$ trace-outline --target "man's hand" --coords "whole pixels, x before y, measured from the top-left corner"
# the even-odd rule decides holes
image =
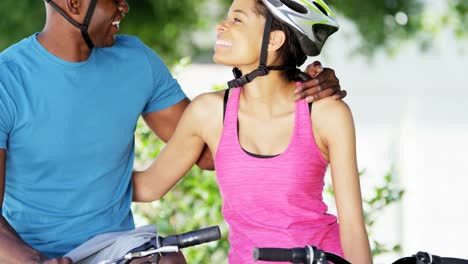
[[[303,83],[295,91],[295,100],[298,101],[306,97],[306,102],[312,102],[326,97],[333,96],[335,99],[340,100],[346,96],[347,92],[344,90],[342,91],[340,86],[339,81],[335,74],[334,70],[329,68],[323,68],[320,62],[316,61],[314,63],[307,66],[306,72],[312,79]]]
[[[73,262],[70,258],[66,257],[61,257],[63,258],[58,258],[45,260],[39,263],[42,264],[73,264]]]
[[[158,262],[158,264],[187,264],[187,263],[184,256],[181,252],[177,252],[179,253],[175,253],[165,254]]]

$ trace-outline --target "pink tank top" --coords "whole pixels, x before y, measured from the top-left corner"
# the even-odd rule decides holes
[[[255,157],[246,153],[242,148],[238,139],[237,116],[242,88],[234,88],[227,103],[223,131],[215,158],[215,163],[217,178],[223,201],[223,215],[229,226],[229,235],[230,249],[228,258],[230,264],[254,264],[252,253],[254,247],[302,247],[306,245],[314,245],[323,250],[342,256],[339,233],[339,228],[336,217],[327,213],[327,207],[323,201],[322,194],[324,183],[324,176],[328,164],[323,158],[314,140],[311,119],[307,103],[304,99],[296,103],[294,130],[290,143],[286,150],[278,156],[267,158]]]

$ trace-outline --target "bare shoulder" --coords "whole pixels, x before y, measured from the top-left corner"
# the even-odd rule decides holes
[[[220,90],[222,91],[216,91],[204,93],[199,95],[194,98],[192,102],[193,104],[202,105],[206,107],[210,106],[217,104],[221,104],[222,106],[225,90]]]
[[[187,115],[193,120],[204,123],[204,126],[209,126],[209,124],[215,125],[216,119],[217,120],[222,120],[223,108],[223,104],[224,90],[222,91],[210,92],[201,94],[194,98],[187,108]]]
[[[313,102],[312,109],[321,115],[325,115],[334,113],[335,114],[342,113],[351,112],[348,105],[342,100],[337,100],[331,97],[328,97],[323,99]]]
[[[312,105],[312,116],[317,116],[317,118],[325,118],[327,119],[332,118],[337,118],[349,116],[351,115],[351,110],[348,105],[342,100],[337,100],[331,97],[316,101]]]
[[[212,116],[217,113],[222,113],[223,107],[223,103],[224,89],[223,91],[219,91],[204,93],[199,95],[193,99],[188,108],[199,116],[203,117],[208,116]]]
[[[341,100],[336,100],[333,98],[325,98],[313,103],[311,117],[313,125],[314,131],[320,139],[327,145],[334,139],[338,137],[354,135],[354,123],[351,110],[345,102]]]

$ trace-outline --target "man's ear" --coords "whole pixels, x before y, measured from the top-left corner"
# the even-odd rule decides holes
[[[67,9],[73,14],[75,15],[79,15],[80,13],[80,9],[83,4],[83,0],[65,0],[67,5]]]
[[[286,40],[286,36],[284,32],[280,30],[275,30],[270,33],[269,45],[268,46],[268,51],[276,51],[280,49],[284,44]]]

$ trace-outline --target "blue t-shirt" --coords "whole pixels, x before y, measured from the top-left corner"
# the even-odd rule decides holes
[[[128,36],[117,36],[115,46],[107,48],[94,48],[87,61],[75,63],[65,61],[48,52],[36,39],[36,34],[11,47],[0,54],[0,148],[6,149],[6,187],[3,206],[3,216],[29,245],[50,257],[60,256],[97,234],[133,229],[134,223],[130,208],[132,197],[131,175],[134,161],[134,133],[139,115],[165,109],[184,99],[185,95],[160,58],[137,38]]]

